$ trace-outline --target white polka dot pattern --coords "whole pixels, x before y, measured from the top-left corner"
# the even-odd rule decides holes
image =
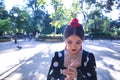
[[[59,65],[59,63],[57,61],[53,63],[54,68],[55,67],[58,67]]]
[[[88,56],[92,54],[87,53],[89,54],[85,54],[88,52],[86,52],[83,57],[83,64],[80,68],[79,66],[78,72],[80,76],[77,77],[78,80],[85,79],[85,80],[88,79],[97,80],[96,77],[96,75],[94,75],[96,71],[96,67],[95,63],[94,56]],[[47,75],[52,77],[48,77],[48,79],[46,80],[64,80],[65,75],[64,77],[63,72],[64,66],[62,66],[60,65],[64,63],[59,62],[59,60],[62,61],[61,59],[64,59],[64,55],[63,52],[58,52],[57,54],[57,58],[56,55],[53,59],[53,63],[52,61],[53,64],[49,72],[49,75]],[[59,75],[60,73],[60,77],[58,76],[53,76],[55,75]],[[93,64],[90,64],[91,63]]]
[[[89,60],[89,57],[87,55],[87,61],[84,62],[84,66],[86,67]]]
[[[86,74],[90,77],[92,75],[89,73]]]
[[[53,72],[52,68],[49,74],[52,74]]]
[[[58,55],[58,57],[62,57],[62,53],[59,52]]]

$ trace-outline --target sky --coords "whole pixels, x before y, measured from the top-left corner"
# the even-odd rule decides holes
[[[26,2],[23,2],[23,0],[4,0],[6,7],[6,8],[9,12],[10,8],[11,10],[13,6],[21,6],[25,5]],[[120,15],[120,10],[115,10],[110,13],[105,14],[105,13],[103,14],[111,18],[113,19],[111,20],[115,20],[119,17],[117,16]],[[47,3],[48,7],[48,11],[49,13],[53,13],[54,11],[52,7],[53,6],[49,6],[51,5],[49,4],[51,0],[47,0],[48,2]],[[65,7],[70,8],[72,0],[69,0],[69,3],[68,0],[65,0],[64,5],[65,3]]]
[[[113,20],[117,20],[119,15],[120,15],[120,10],[113,10],[111,13],[103,14],[109,17]]]
[[[12,9],[13,6],[18,6],[25,5],[25,1],[24,3],[23,0],[4,0],[6,7],[6,8],[8,11]]]
[[[6,10],[8,10],[8,11],[12,9],[13,6],[20,6],[18,7],[26,5],[26,2],[23,2],[23,0],[4,0],[6,6]],[[48,10],[47,8],[48,12],[49,14],[50,12],[50,14],[54,12],[53,8],[50,4],[50,1],[52,0],[47,0]],[[72,0],[69,1],[69,4],[68,1],[69,0],[65,0],[64,5],[65,3],[65,7],[70,8],[72,1]]]

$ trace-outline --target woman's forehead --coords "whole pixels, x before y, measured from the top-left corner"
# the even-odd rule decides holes
[[[80,37],[76,35],[72,35],[68,37],[67,40],[76,41],[80,41],[78,40],[82,41]]]

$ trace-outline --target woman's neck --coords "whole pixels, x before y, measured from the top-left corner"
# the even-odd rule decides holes
[[[82,51],[84,50],[79,51],[76,53],[71,53],[67,50],[65,50],[65,54],[66,54],[71,58],[75,58],[83,56],[82,55]]]
[[[67,67],[69,67],[67,66],[71,64],[71,60],[75,60],[79,61],[80,64],[78,66],[82,65],[81,64],[82,56],[82,51],[77,52],[79,53],[74,54],[70,53],[66,50],[65,49],[65,54],[64,58],[65,56],[64,66]]]

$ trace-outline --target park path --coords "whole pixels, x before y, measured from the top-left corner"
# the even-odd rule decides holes
[[[46,76],[49,68],[51,59],[55,51],[59,51],[63,49],[64,49],[64,42],[43,42],[32,40],[31,41],[27,40],[21,40],[17,43],[19,44],[14,44],[14,41],[2,43],[0,43],[0,65],[3,65],[1,66],[0,67],[0,80],[46,80]],[[119,69],[120,63],[120,41],[116,40],[113,40],[112,42],[108,40],[92,40],[94,41],[85,40],[83,44],[83,48],[88,51],[93,52],[95,55],[97,66],[98,80],[120,80],[119,75],[120,77],[120,67]],[[20,46],[22,46],[22,49],[18,49],[15,47],[19,45]]]
[[[120,42],[119,40],[115,40],[111,42],[110,40],[95,40],[91,41],[85,41],[84,45],[84,49],[88,50],[89,51],[94,53],[95,55],[97,66],[98,80],[120,80]]]

